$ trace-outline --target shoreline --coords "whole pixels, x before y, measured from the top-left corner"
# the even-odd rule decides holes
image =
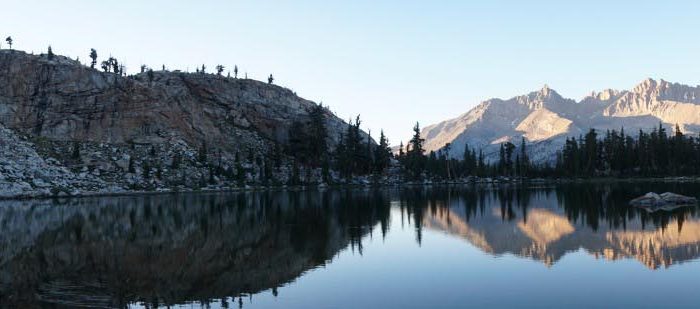
[[[586,178],[558,178],[554,179],[546,178],[519,179],[503,177],[450,181],[399,182],[395,183],[357,183],[335,184],[315,184],[291,186],[284,185],[280,186],[252,186],[191,189],[163,189],[147,191],[143,190],[104,192],[81,192],[77,194],[55,195],[30,195],[6,196],[0,197],[0,202],[7,201],[44,200],[56,199],[102,197],[138,195],[160,195],[186,193],[236,193],[259,192],[292,191],[305,191],[331,189],[383,188],[417,187],[467,185],[482,185],[494,187],[509,185],[551,185],[585,183],[647,183],[651,182],[664,183],[700,183],[700,177],[679,176],[681,177],[645,177],[637,178],[633,177],[623,178],[606,177]]]

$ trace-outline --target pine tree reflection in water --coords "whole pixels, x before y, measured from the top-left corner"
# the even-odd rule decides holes
[[[362,238],[378,224],[383,232],[387,229],[389,202],[387,193],[376,191],[328,191],[324,192],[282,192],[227,194],[186,194],[73,199],[69,200],[2,202],[0,208],[1,233],[0,238],[0,303],[3,307],[34,306],[40,303],[52,303],[70,306],[89,306],[120,307],[133,302],[164,305],[252,294],[290,282],[307,270],[324,265],[341,249],[350,246],[362,249]]]
[[[186,194],[131,196],[31,201],[0,201],[0,307],[20,307],[45,305],[122,307],[135,302],[155,306],[191,303],[207,306],[214,302],[222,307],[241,306],[256,293],[270,289],[273,296],[284,295],[284,287],[311,270],[328,264],[346,248],[362,255],[368,238],[389,233],[392,220],[402,221],[392,226],[406,226],[420,246],[425,240],[426,229],[443,231],[461,238],[482,251],[496,256],[510,254],[552,265],[568,253],[583,249],[592,256],[615,260],[631,256],[653,270],[700,257],[700,223],[696,208],[683,208],[670,212],[650,213],[626,206],[628,199],[649,191],[671,191],[695,196],[699,186],[692,184],[613,183],[600,185],[575,184],[536,188],[507,185],[494,187],[474,186],[407,187],[399,189],[358,189],[294,192]]]

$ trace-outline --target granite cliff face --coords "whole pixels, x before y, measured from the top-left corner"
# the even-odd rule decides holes
[[[700,87],[692,87],[660,80],[647,79],[631,90],[620,91],[607,89],[601,92],[594,92],[578,102],[563,97],[545,85],[541,90],[506,100],[492,99],[483,102],[459,117],[441,122],[424,128],[422,135],[426,140],[426,149],[436,151],[451,143],[451,155],[461,156],[467,143],[473,148],[482,149],[489,160],[497,160],[499,144],[509,141],[519,146],[522,136],[530,145],[531,160],[538,163],[555,161],[555,152],[560,149],[567,137],[577,137],[592,128],[602,130],[623,128],[628,132],[635,132],[641,129],[648,131],[662,123],[669,129],[677,124],[686,133],[700,133]]]
[[[129,189],[173,187],[179,185],[192,188],[212,171],[204,166],[209,162],[224,170],[233,169],[240,163],[246,173],[245,178],[252,182],[260,181],[265,162],[274,157],[278,165],[272,172],[275,180],[284,183],[289,176],[293,157],[283,151],[292,134],[290,130],[295,123],[308,123],[310,110],[318,105],[299,97],[291,90],[253,80],[229,78],[218,75],[163,71],[127,76],[101,72],[62,56],[30,55],[20,51],[0,50],[0,126],[11,130],[4,133],[24,140],[42,159],[49,159],[74,173],[90,174],[111,184]],[[327,142],[332,148],[347,124],[324,108],[328,137]],[[35,195],[32,179],[22,179],[33,187],[25,195]],[[203,148],[207,149],[205,162],[197,162]],[[217,178],[207,182],[221,184],[225,181],[217,174]],[[319,172],[311,170],[306,172],[313,179]],[[177,160],[178,169],[171,168]]]

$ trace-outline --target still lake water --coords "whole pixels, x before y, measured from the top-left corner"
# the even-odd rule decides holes
[[[506,186],[493,189],[477,186],[334,190],[299,192],[233,193],[150,195],[52,200],[0,202],[0,308],[97,306],[101,307],[270,308],[500,308],[699,307],[700,301],[700,215],[694,207],[652,214],[627,206],[627,200],[649,191],[670,191],[700,197],[700,184],[615,183],[590,185],[574,184],[535,188]]]

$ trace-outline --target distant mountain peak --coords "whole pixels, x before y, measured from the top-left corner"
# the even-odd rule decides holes
[[[662,79],[656,80],[652,78],[647,78],[642,81],[633,88],[633,92],[638,93],[647,93],[652,90],[656,90],[668,88],[672,84]]]
[[[554,91],[547,85],[549,84],[544,84],[542,88],[540,89],[539,93],[543,95],[544,96],[549,96],[551,91],[552,92]]]
[[[603,131],[624,128],[631,131],[650,130],[662,123],[670,129],[676,123],[687,129],[687,134],[697,134],[700,130],[700,87],[668,82],[662,79],[647,78],[643,80],[631,90],[620,90],[606,89],[599,92],[593,92],[578,102],[561,96],[546,84],[539,89],[507,100],[497,99],[488,100],[489,104],[481,104],[464,114],[465,116],[452,119],[424,128],[425,146],[427,150],[438,150],[448,143],[452,144],[451,152],[453,156],[460,156],[466,144],[472,149],[482,149],[488,160],[498,160],[498,144],[505,135],[512,141],[519,141],[522,136],[534,144],[529,148],[532,162],[550,162],[556,158],[556,152],[563,143],[566,137],[577,136],[591,128]]]

